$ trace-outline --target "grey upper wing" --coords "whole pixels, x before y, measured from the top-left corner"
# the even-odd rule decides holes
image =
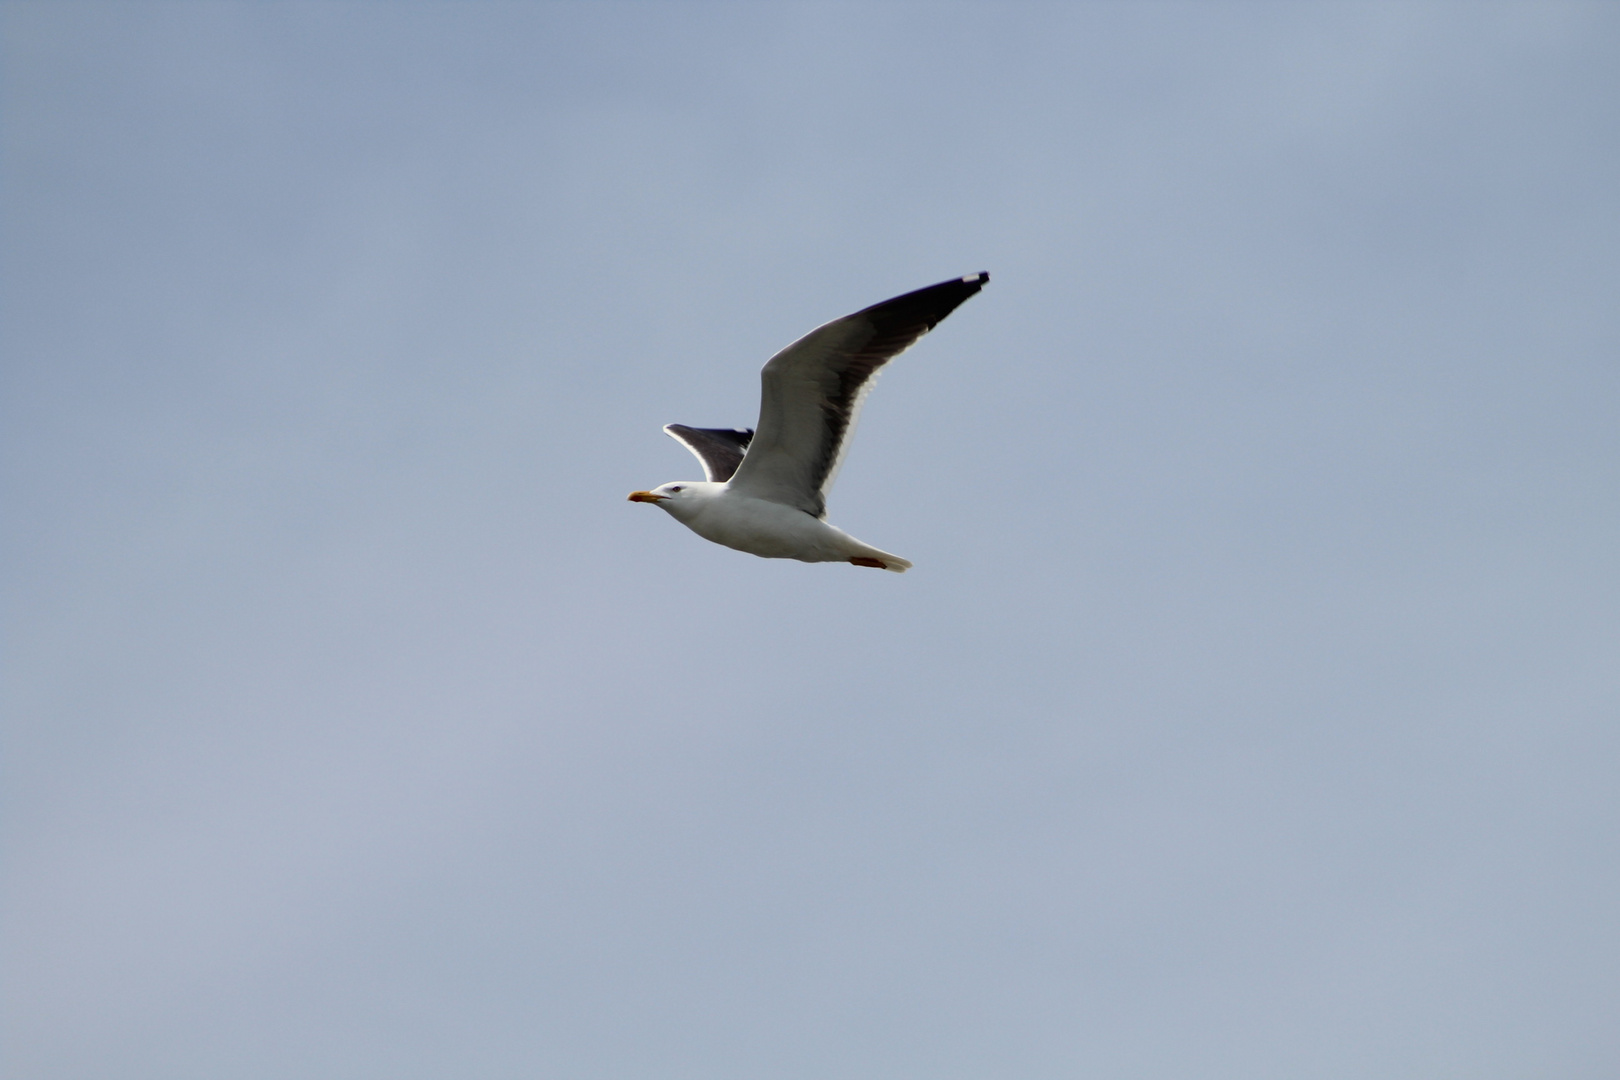
[[[754,433],[750,430],[720,429],[701,429],[678,424],[664,426],[665,432],[687,447],[702,463],[708,481],[723,482],[729,480],[743,460]]]
[[[948,281],[896,297],[823,325],[778,353],[763,367],[761,411],[753,441],[731,484],[732,490],[798,507],[819,518],[825,515],[825,499],[838,470],[864,398],[878,370],[981,289],[990,276],[984,272]]]

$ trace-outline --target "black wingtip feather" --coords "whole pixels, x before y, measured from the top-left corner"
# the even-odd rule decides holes
[[[900,330],[905,327],[915,327],[919,333],[929,331],[963,303],[982,289],[989,279],[987,271],[943,282],[901,295],[866,308],[855,314],[868,316],[880,330]]]
[[[730,479],[744,456],[754,434],[753,429],[701,429],[679,424],[665,425],[665,432],[682,443],[697,456],[704,467],[707,478],[712,481],[723,482]]]

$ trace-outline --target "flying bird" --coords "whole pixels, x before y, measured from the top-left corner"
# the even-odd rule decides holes
[[[765,558],[789,558],[807,562],[838,562],[904,573],[913,563],[860,541],[826,522],[826,499],[846,451],[862,404],[880,369],[982,288],[990,276],[981,272],[904,294],[823,325],[777,353],[763,368],[761,409],[755,430],[709,429],[670,424],[663,430],[688,448],[703,463],[705,481],[678,481],[628,495],[630,501],[656,504],[705,539]]]

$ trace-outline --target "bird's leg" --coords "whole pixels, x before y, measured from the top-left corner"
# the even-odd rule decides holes
[[[856,556],[850,558],[849,562],[854,565],[858,566],[882,569],[887,569],[886,564],[880,560],[867,557]]]

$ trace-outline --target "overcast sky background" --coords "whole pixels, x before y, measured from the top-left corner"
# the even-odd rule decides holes
[[[6,1075],[33,1080],[363,1078],[1357,1080],[1607,1080],[1620,1072],[1620,6],[1179,4],[5,4],[3,76]],[[660,425],[752,426],[762,361],[814,325],[901,292],[982,269],[993,281],[881,378],[831,502],[832,522],[917,564],[907,575],[758,559],[708,544],[627,492],[701,474]]]

